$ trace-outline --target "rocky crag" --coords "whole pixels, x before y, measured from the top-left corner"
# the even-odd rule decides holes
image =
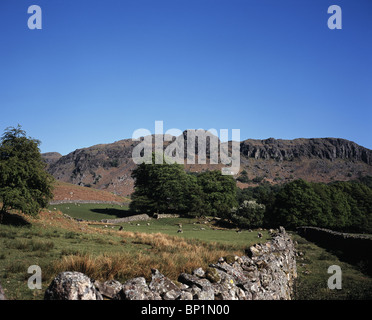
[[[250,139],[240,142],[240,172],[246,171],[246,177],[250,182],[237,184],[241,187],[247,186],[257,180],[262,181],[266,180],[271,183],[281,183],[300,178],[310,181],[321,182],[329,182],[337,180],[349,180],[358,178],[364,175],[372,175],[372,151],[348,140],[333,138],[323,138],[284,140],[271,138],[263,140]],[[133,148],[140,142],[133,142],[130,138],[109,144],[103,144],[76,150],[64,156],[54,153],[43,154],[44,159],[48,166],[48,171],[58,180],[75,184],[109,191],[122,196],[130,195],[133,191],[134,182],[131,176],[131,172],[136,166],[132,159]],[[207,159],[207,164],[185,164],[185,170],[197,172],[208,170],[219,169],[223,166],[210,164]],[[164,148],[170,143],[164,143]],[[198,149],[196,144],[196,154],[198,154]],[[185,133],[182,138],[187,139]],[[185,157],[188,152],[185,148]],[[184,140],[184,146],[188,145]]]
[[[157,270],[152,268],[152,280],[148,284],[145,278],[141,277],[131,279],[123,283],[113,280],[103,282],[91,279],[82,273],[66,271],[59,274],[51,283],[45,293],[45,300],[103,300],[104,298],[118,300],[287,300],[291,299],[294,282],[297,276],[294,244],[292,240],[282,227],[267,243],[254,245],[247,249],[245,256],[233,256],[221,258],[216,263],[210,264],[206,270],[199,268],[195,270],[191,274],[183,273],[179,275],[177,282],[172,281]]]

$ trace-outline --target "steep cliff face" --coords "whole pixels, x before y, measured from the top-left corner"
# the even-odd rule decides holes
[[[300,158],[312,158],[333,160],[336,159],[344,159],[356,161],[361,161],[369,165],[372,165],[372,151],[353,142],[344,139],[328,138],[299,139],[289,140],[275,139],[271,138],[264,140],[255,140],[249,139],[241,142],[240,146],[242,156],[250,158],[261,159],[273,159],[279,161],[289,161]]]
[[[348,180],[357,178],[364,175],[372,175],[372,151],[348,140],[332,138],[303,139],[285,140],[271,138],[264,140],[258,140],[248,139],[240,143],[240,153],[241,171],[245,170],[249,183],[238,182],[239,187],[245,187],[265,180],[271,183],[282,183],[298,178],[302,178],[309,181],[315,181],[328,182],[336,180]],[[126,196],[132,193],[134,184],[131,173],[136,166],[132,159],[133,148],[139,143],[128,139],[108,144],[104,144],[76,150],[65,156],[60,156],[56,152],[42,155],[48,164],[48,171],[57,179],[62,181],[105,190],[121,195]],[[215,169],[220,169],[221,165],[210,165],[207,160],[207,165],[200,164],[186,165],[184,169],[198,172]],[[164,143],[164,148],[170,143]],[[183,134],[184,140],[188,136]],[[199,151],[196,147],[196,156]]]

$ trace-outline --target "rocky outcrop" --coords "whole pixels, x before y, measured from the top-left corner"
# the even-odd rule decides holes
[[[42,154],[42,158],[48,165],[53,163],[59,160],[62,156],[60,153],[56,152],[47,152],[49,153],[44,153]]]
[[[263,244],[257,244],[248,248],[245,256],[235,256],[221,257],[216,263],[210,264],[206,270],[199,268],[194,270],[192,274],[181,273],[176,282],[171,280],[153,268],[151,281],[148,285],[145,278],[141,277],[131,279],[121,285],[118,281],[113,280],[102,283],[97,281],[93,283],[83,274],[67,272],[60,274],[53,281],[45,294],[45,299],[102,299],[102,296],[110,299],[121,300],[282,300],[291,299],[294,282],[297,276],[294,244],[283,228],[274,234],[272,240]]]
[[[102,296],[96,288],[90,278],[82,273],[78,272],[71,272],[67,271],[59,274],[51,283],[47,289],[44,296],[44,300],[102,300]]]
[[[353,142],[344,139],[330,138],[297,139],[291,140],[285,140],[270,138],[265,140],[257,140],[249,139],[242,142],[241,141],[240,148],[242,156],[250,158],[261,159],[274,159],[279,161],[292,160],[303,157],[308,158],[329,159],[327,160],[344,159],[357,161],[361,161],[372,166],[372,151]]]

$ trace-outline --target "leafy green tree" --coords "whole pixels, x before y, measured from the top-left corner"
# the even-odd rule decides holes
[[[254,228],[261,227],[263,224],[264,215],[265,211],[265,205],[259,204],[254,200],[245,200],[231,215],[230,220],[237,225],[242,228]]]
[[[198,176],[193,174],[188,174],[188,180],[186,186],[187,190],[186,193],[188,198],[186,199],[187,203],[187,209],[188,207],[187,215],[200,217],[201,216],[205,216],[209,214],[209,205],[205,201],[205,195],[202,188],[198,183]]]
[[[26,133],[22,130],[19,124],[16,128],[10,127],[5,130],[0,143],[0,201],[2,205],[0,212],[1,218],[6,211],[10,209],[17,209],[26,214],[33,215],[37,215],[40,209],[46,207],[49,201],[52,197],[52,187],[53,177],[45,171],[45,164],[42,159],[39,148],[40,141],[26,137]]]
[[[190,198],[189,193],[191,189],[191,178],[184,172],[182,165],[176,164],[168,164],[164,160],[162,164],[154,164],[154,159],[155,155],[153,155],[153,164],[148,164],[142,163],[132,172],[132,176],[135,180],[135,190],[131,197],[132,201],[130,206],[132,210],[151,214],[158,213],[175,213],[184,214],[188,211]]]
[[[345,205],[341,207],[340,212],[334,212],[338,215],[339,219],[342,218],[345,222],[345,229],[357,232],[361,231],[364,232],[372,232],[371,218],[372,214],[372,189],[363,183],[352,181],[346,182],[338,182],[331,185],[332,191],[335,194],[339,194],[339,198],[342,198]],[[340,202],[336,204],[340,207]]]
[[[290,228],[294,228],[298,226],[319,226],[319,221],[322,217],[322,205],[320,197],[315,192],[310,184],[302,179],[298,179],[285,185],[281,191],[277,195],[275,205],[275,213],[277,223]]]
[[[238,205],[237,200],[236,183],[232,176],[226,175],[222,175],[220,171],[216,170],[212,171],[207,171],[199,174],[197,178],[198,183],[201,187],[203,192],[203,200],[205,207],[205,214],[225,218],[229,216],[232,209]]]

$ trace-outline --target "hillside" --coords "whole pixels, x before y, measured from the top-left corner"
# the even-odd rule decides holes
[[[372,151],[348,140],[335,138],[323,138],[284,140],[271,138],[263,140],[248,139],[240,142],[240,159],[241,163],[240,172],[246,171],[245,180],[239,179],[247,183],[238,182],[238,187],[244,187],[266,181],[273,183],[281,183],[300,178],[310,181],[321,182],[329,182],[339,180],[345,181],[358,178],[365,175],[372,175]],[[54,153],[42,154],[48,166],[48,170],[57,180],[74,184],[108,191],[118,195],[126,196],[131,194],[133,190],[133,180],[130,173],[136,166],[131,158],[133,149],[139,142],[133,142],[130,138],[109,144],[96,145],[88,148],[78,149],[64,156]],[[207,160],[207,165],[196,164],[184,166],[186,170],[196,172],[221,168],[223,165],[210,165]]]
[[[93,201],[116,202],[124,202],[130,199],[125,198],[103,190],[99,190],[91,188],[76,185],[59,181],[54,184],[54,188],[53,192],[54,196],[52,201],[73,201],[77,200],[84,201]]]

